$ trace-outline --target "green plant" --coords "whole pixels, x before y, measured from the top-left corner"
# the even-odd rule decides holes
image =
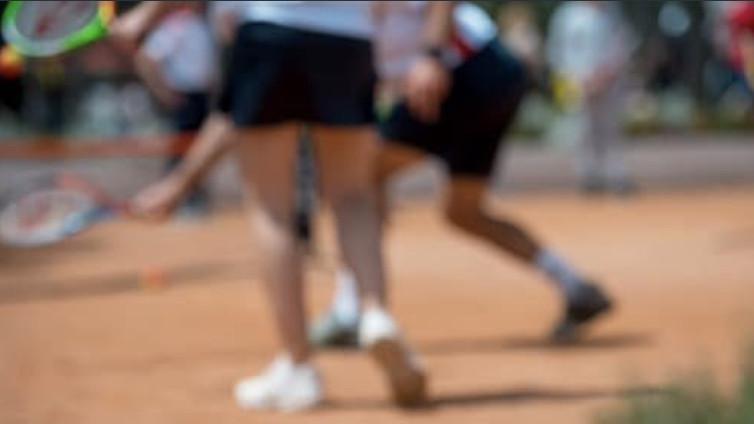
[[[601,414],[596,420],[601,424],[754,424],[754,342],[747,351],[741,370],[741,381],[732,397],[724,397],[707,373],[696,377],[679,380],[666,389],[657,394],[647,395],[638,394],[629,396],[623,405],[614,410]]]

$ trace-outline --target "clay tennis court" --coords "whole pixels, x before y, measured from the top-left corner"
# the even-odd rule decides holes
[[[255,278],[255,261],[242,214],[230,210],[201,223],[176,222],[161,226],[135,222],[111,222],[58,246],[35,251],[0,249],[0,423],[65,423],[390,422],[585,422],[626,394],[653,395],[671,378],[700,366],[713,371],[727,387],[735,382],[739,354],[754,325],[754,221],[754,188],[689,189],[646,193],[633,199],[587,199],[574,194],[521,194],[497,200],[494,207],[511,213],[601,280],[620,302],[617,310],[577,346],[549,346],[544,337],[557,313],[556,297],[542,278],[448,228],[430,201],[409,202],[396,209],[387,247],[393,283],[391,296],[397,315],[425,359],[431,374],[431,405],[422,411],[402,412],[392,407],[380,375],[368,358],[356,352],[322,352],[316,359],[326,377],[328,403],[318,411],[292,416],[241,411],[234,405],[230,391],[237,378],[258,372],[277,351],[260,284]],[[322,229],[319,239],[320,258],[308,268],[310,313],[322,311],[331,292],[332,236]],[[164,269],[167,288],[140,287],[140,270]]]

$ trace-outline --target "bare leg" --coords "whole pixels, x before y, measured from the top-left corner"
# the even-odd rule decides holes
[[[359,284],[363,307],[383,307],[386,302],[386,296],[384,266],[381,246],[382,240],[382,230],[378,211],[374,177],[374,162],[379,146],[372,128],[348,128],[314,127],[313,133],[317,146],[320,173],[324,196],[330,202],[335,214],[339,242],[344,261],[352,269]]]
[[[238,147],[243,176],[252,209],[251,224],[258,242],[258,254],[261,258],[262,274],[276,323],[281,336],[283,347],[294,363],[305,362],[310,353],[306,335],[306,319],[303,297],[301,252],[294,233],[294,186],[296,153],[298,144],[297,126],[290,124],[244,131]]]
[[[600,102],[600,109],[596,116],[600,126],[600,142],[603,146],[603,168],[605,182],[611,190],[619,192],[624,191],[632,191],[633,185],[630,178],[625,157],[625,139],[622,134],[621,123],[621,117],[623,112],[624,82],[620,77],[607,90]]]
[[[347,265],[352,269],[359,284],[363,314],[358,333],[359,343],[382,368],[391,386],[393,398],[399,405],[412,406],[423,402],[426,398],[426,378],[423,368],[402,338],[398,325],[386,310],[386,289],[382,251],[382,227],[377,205],[374,171],[374,161],[378,148],[377,139],[372,129],[366,127],[358,129],[326,128],[315,128],[315,138],[318,142],[318,149],[324,193],[334,209],[341,251]]]
[[[599,109],[598,99],[590,99],[584,104],[584,108],[581,112],[585,119],[581,143],[579,147],[581,155],[581,163],[582,185],[583,189],[587,191],[603,191],[605,182],[604,180],[603,163],[603,146],[600,140],[601,136]]]
[[[453,177],[450,184],[450,190],[445,212],[449,222],[465,232],[493,244],[525,262],[530,263],[534,261],[541,250],[539,243],[526,231],[522,227],[506,218],[493,217],[483,210],[483,198],[487,188],[486,179],[479,177]]]
[[[551,251],[542,247],[525,229],[508,219],[492,216],[483,209],[483,200],[487,187],[486,178],[478,177],[462,177],[456,176],[451,179],[448,199],[445,211],[447,220],[463,232],[489,243],[546,274],[563,295],[566,307],[564,317],[557,325],[553,333],[557,339],[566,339],[576,333],[580,326],[610,309],[610,302],[596,286],[587,283],[586,279],[566,262]],[[330,315],[325,315],[313,332],[313,340],[320,345],[338,345],[351,334],[353,325],[350,321],[338,319],[337,312],[340,306],[351,306],[354,302],[353,287],[358,281],[358,274],[355,282],[353,278],[339,280]],[[396,150],[391,158],[383,153],[378,174],[381,191],[384,197],[384,185],[388,178],[398,170],[416,161],[420,156],[411,154],[403,155]],[[412,151],[403,149],[407,154]],[[383,200],[383,206],[388,203]]]
[[[360,318],[362,306],[359,297],[358,281],[347,264],[343,263],[337,271],[335,281],[335,289],[330,310],[318,320],[311,330],[310,335],[312,342],[317,345],[340,345],[351,346],[356,343],[356,332]],[[377,199],[380,222],[384,225],[389,215],[389,200],[387,194],[387,180],[395,173],[425,158],[421,152],[395,145],[384,144],[378,153],[376,174],[377,180]]]
[[[608,190],[624,194],[631,192],[634,188],[630,178],[624,155],[623,138],[621,132],[622,99],[624,88],[624,82],[619,79],[585,104],[585,112],[588,117],[588,124],[583,147],[585,189]]]
[[[486,184],[484,179],[479,177],[462,177],[454,176],[451,181],[449,198],[446,207],[446,216],[449,222],[466,233],[492,244],[522,261],[544,272],[567,299],[579,296],[587,279],[556,254],[544,248],[522,227],[506,218],[493,217],[483,209],[483,197],[486,190]]]
[[[399,172],[427,158],[427,156],[420,151],[402,146],[397,143],[389,142],[384,142],[384,146],[380,150],[377,160],[377,170],[376,168],[378,201],[379,209],[382,221],[387,222],[389,218],[389,202],[387,190],[387,186],[389,179]]]

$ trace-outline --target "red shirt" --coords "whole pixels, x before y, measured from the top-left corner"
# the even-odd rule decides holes
[[[747,34],[754,36],[754,2],[748,1],[731,6],[727,13],[726,19],[730,32],[731,38],[729,48],[729,58],[732,64],[735,68],[740,70],[743,66],[740,42],[742,35]]]

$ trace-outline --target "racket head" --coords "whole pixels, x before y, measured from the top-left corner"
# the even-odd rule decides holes
[[[38,247],[54,244],[76,235],[102,219],[114,213],[114,210],[101,202],[94,193],[81,186],[85,180],[68,174],[61,173],[37,178],[19,185],[10,193],[4,196],[5,201],[0,212],[0,242],[13,247]]]
[[[2,19],[2,29],[4,37],[11,46],[22,55],[34,57],[44,57],[57,55],[81,47],[106,36],[108,26],[114,15],[115,6],[113,1],[102,1],[96,2],[75,0],[65,1],[35,1],[11,0],[8,4]]]

